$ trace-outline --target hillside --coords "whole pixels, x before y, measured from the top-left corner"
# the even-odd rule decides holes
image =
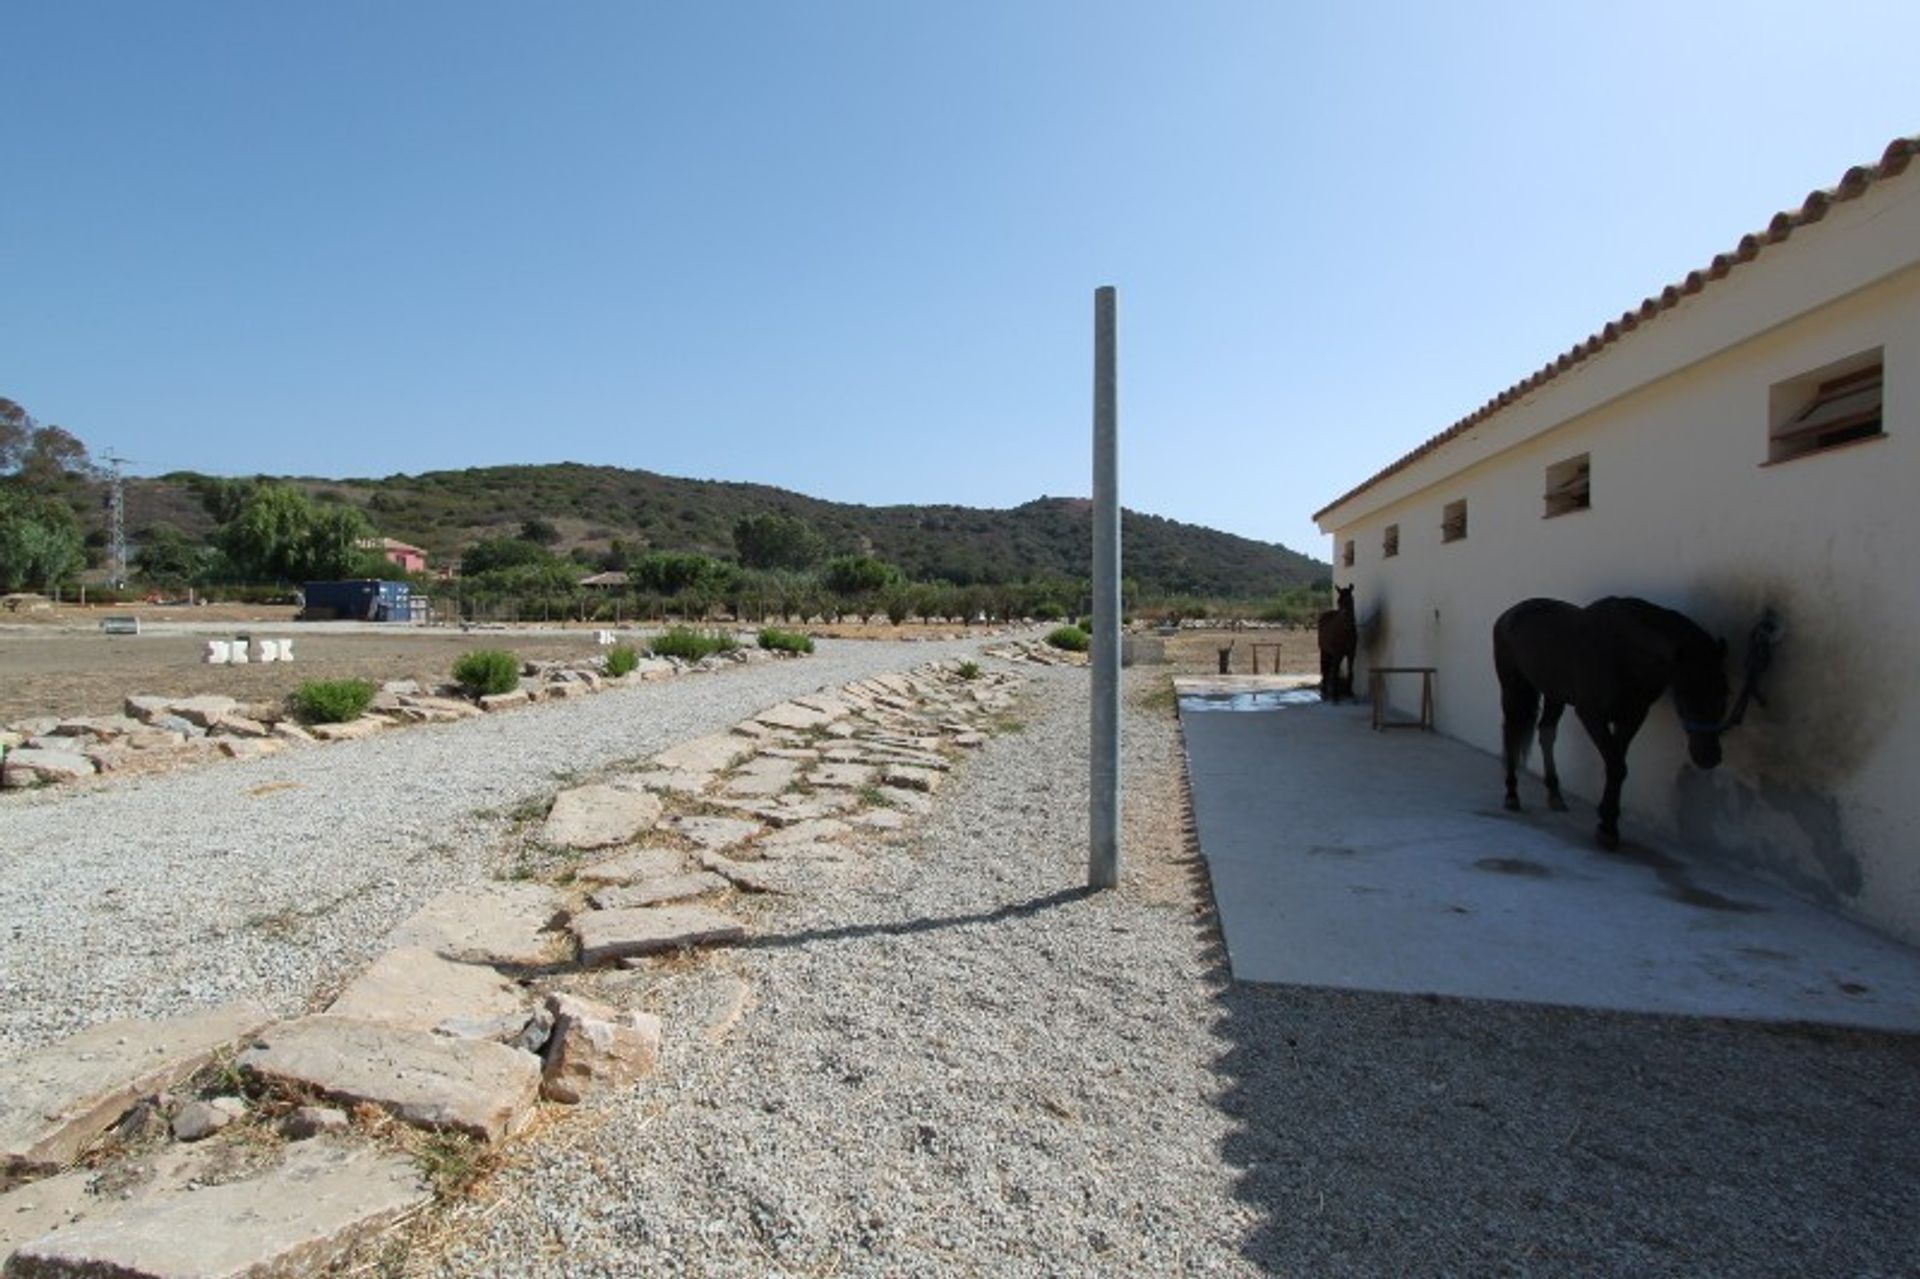
[[[1084,576],[1090,553],[1091,504],[1083,499],[1043,497],[1008,510],[916,505],[873,507],[830,502],[766,485],[675,478],[641,470],[557,464],[467,469],[372,479],[293,479],[317,497],[360,505],[381,533],[426,548],[435,564],[456,560],[462,548],[483,537],[512,537],[525,519],[546,519],[564,535],[560,549],[606,550],[616,539],[635,549],[690,550],[731,557],[733,525],[741,516],[772,511],[802,517],[821,533],[834,553],[867,552],[898,564],[914,579],[971,582]],[[1284,547],[1128,510],[1122,519],[1125,574],[1148,592],[1235,597],[1262,596],[1329,576],[1330,566]],[[195,538],[213,527],[195,495],[193,474],[129,481],[128,526],[135,534],[154,523],[171,523]]]

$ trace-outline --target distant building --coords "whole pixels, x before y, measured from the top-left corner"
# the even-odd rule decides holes
[[[427,568],[427,553],[421,548],[385,537],[377,539],[366,539],[357,544],[361,550],[378,550],[385,559],[401,568],[402,572],[411,573],[425,572]]]
[[[1920,177],[1910,170],[1917,143],[1904,139],[1716,258],[1332,502],[1314,517],[1332,538],[1336,581],[1355,584],[1364,633],[1356,673],[1364,689],[1368,666],[1437,666],[1437,728],[1494,754],[1500,750],[1500,696],[1491,661],[1490,625],[1506,607],[1533,595],[1586,603],[1607,595],[1639,596],[1682,611],[1733,645],[1728,676],[1737,682],[1746,636],[1764,608],[1774,608],[1787,627],[1765,690],[1768,702],[1725,738],[1725,764],[1707,773],[1686,764],[1683,730],[1664,701],[1634,743],[1627,818],[1770,876],[1912,943],[1920,943],[1920,688],[1913,680],[1920,587],[1912,562],[1920,518]],[[1590,800],[1602,789],[1598,757],[1570,715],[1559,733],[1558,761],[1568,790]],[[1482,804],[1498,800],[1499,766],[1490,753]],[[1409,710],[1419,683],[1388,689]]]

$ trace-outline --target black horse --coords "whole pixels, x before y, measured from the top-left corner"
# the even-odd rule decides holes
[[[1350,699],[1353,694],[1353,664],[1357,649],[1358,633],[1353,595],[1355,587],[1336,587],[1336,608],[1322,613],[1318,621],[1318,638],[1321,668],[1321,695],[1324,700],[1337,703],[1343,690]]]
[[[1610,851],[1619,845],[1618,821],[1628,746],[1660,693],[1670,685],[1694,765],[1711,770],[1721,762],[1720,733],[1730,726],[1725,658],[1727,646],[1680,613],[1638,599],[1609,597],[1584,608],[1552,599],[1527,599],[1504,612],[1493,626],[1494,660],[1502,697],[1506,809],[1520,809],[1515,772],[1526,757],[1537,724],[1550,808],[1565,811],[1553,754],[1559,717],[1571,703],[1605,762],[1605,789],[1598,808],[1597,842]]]

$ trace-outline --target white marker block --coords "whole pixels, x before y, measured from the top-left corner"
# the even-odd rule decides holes
[[[291,662],[293,658],[293,640],[289,638],[283,638],[278,641],[279,651],[278,661]]]
[[[268,639],[259,641],[256,660],[262,663],[271,663],[278,660],[278,643],[274,640]]]
[[[236,639],[229,644],[229,652],[228,663],[233,665],[246,664],[249,662],[248,642],[241,639]]]
[[[226,641],[210,640],[205,642],[204,664],[228,664],[230,656],[230,644]]]

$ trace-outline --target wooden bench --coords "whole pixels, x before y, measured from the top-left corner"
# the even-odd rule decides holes
[[[1404,666],[1384,667],[1376,666],[1369,669],[1372,727],[1376,730],[1397,727],[1410,727],[1430,731],[1434,729],[1433,680],[1438,668],[1426,666]],[[1420,712],[1418,720],[1390,720],[1386,718],[1386,677],[1390,675],[1404,675],[1417,674],[1422,677]]]

